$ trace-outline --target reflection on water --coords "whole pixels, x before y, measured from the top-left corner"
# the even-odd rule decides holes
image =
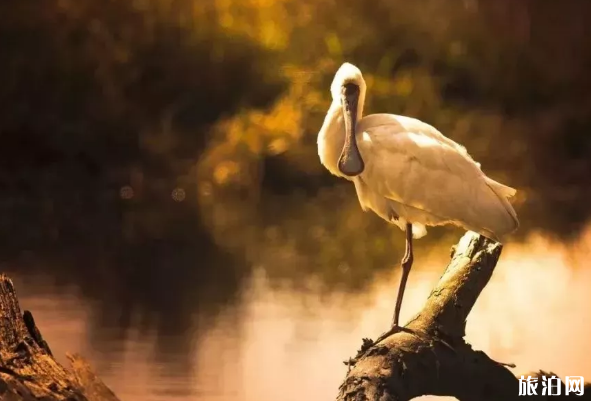
[[[332,400],[347,368],[341,363],[356,351],[362,337],[375,337],[386,328],[392,311],[398,274],[377,278],[372,288],[361,294],[353,295],[345,293],[320,294],[312,282],[306,291],[296,292],[270,285],[263,270],[259,269],[241,294],[239,302],[225,307],[213,318],[194,313],[186,332],[146,330],[139,318],[132,318],[126,333],[120,336],[116,318],[101,320],[111,323],[99,328],[90,325],[96,309],[76,287],[53,288],[48,277],[13,274],[23,307],[32,310],[44,335],[58,358],[64,363],[63,354],[68,351],[79,352],[89,358],[106,382],[126,401],[203,400],[269,401],[274,400]],[[587,298],[591,272],[583,268],[591,252],[591,228],[570,250],[534,236],[524,245],[510,244],[505,248],[501,263],[470,317],[466,337],[476,347],[484,350],[497,360],[515,363],[519,372],[540,368],[557,372],[560,376],[573,375],[591,376],[591,364],[587,357],[591,351],[591,326]],[[438,252],[412,272],[401,318],[407,319],[417,312],[440,275],[448,257],[444,252]]]

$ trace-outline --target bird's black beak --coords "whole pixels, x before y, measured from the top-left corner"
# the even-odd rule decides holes
[[[345,142],[340,156],[338,162],[338,167],[341,173],[347,176],[352,177],[359,175],[364,171],[364,163],[358,148],[356,141],[356,130],[357,112],[360,90],[358,85],[352,83],[348,83],[342,86],[342,99],[345,127]]]

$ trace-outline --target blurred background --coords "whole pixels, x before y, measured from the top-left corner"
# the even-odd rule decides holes
[[[83,353],[123,401],[208,400],[260,401],[333,398],[347,369],[342,363],[356,352],[363,337],[375,337],[387,328],[394,304],[404,233],[360,209],[353,186],[325,172],[317,156],[316,136],[330,102],[329,85],[337,68],[346,60],[360,66],[368,85],[367,113],[388,112],[421,118],[465,146],[489,176],[519,190],[514,203],[523,226],[506,244],[499,268],[470,317],[467,340],[497,359],[518,364],[517,371],[543,368],[560,374],[591,376],[588,288],[591,272],[586,264],[591,253],[591,24],[591,3],[585,0],[379,0],[369,3],[356,0],[142,0],[125,1],[103,0],[3,0],[0,4],[0,270],[14,278],[23,308],[32,310],[45,337],[61,362],[66,351]],[[405,320],[417,312],[448,261],[450,247],[463,233],[450,227],[430,229],[427,237],[418,241],[402,316]]]

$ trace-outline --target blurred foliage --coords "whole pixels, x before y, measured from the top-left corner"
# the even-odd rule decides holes
[[[444,0],[380,0],[369,4],[354,0],[216,0],[197,2],[185,0],[86,1],[60,0],[5,0],[0,6],[0,184],[2,213],[14,217],[0,222],[3,245],[6,249],[89,242],[138,254],[134,262],[120,262],[134,272],[129,278],[147,273],[156,286],[168,263],[141,270],[145,250],[166,249],[165,255],[182,252],[183,247],[210,248],[214,245],[239,257],[248,265],[263,265],[271,276],[304,279],[316,274],[326,285],[364,286],[376,270],[394,267],[402,249],[402,233],[360,209],[352,186],[329,175],[319,163],[315,139],[330,101],[329,86],[337,67],[345,60],[360,66],[369,87],[365,113],[388,112],[418,117],[465,145],[489,175],[519,189],[516,205],[523,224],[519,236],[537,228],[562,238],[575,236],[589,218],[591,155],[591,63],[589,15],[591,4],[584,0],[468,0],[452,2]],[[458,230],[436,228],[424,243],[460,234]],[[226,274],[241,275],[228,266]]]

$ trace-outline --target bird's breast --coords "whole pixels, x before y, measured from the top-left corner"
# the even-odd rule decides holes
[[[325,119],[325,121],[318,135],[318,152],[321,163],[334,175],[341,177],[346,178],[340,171],[338,167],[338,161],[344,146],[345,140],[345,127],[343,115],[339,110],[335,110],[331,107]]]

